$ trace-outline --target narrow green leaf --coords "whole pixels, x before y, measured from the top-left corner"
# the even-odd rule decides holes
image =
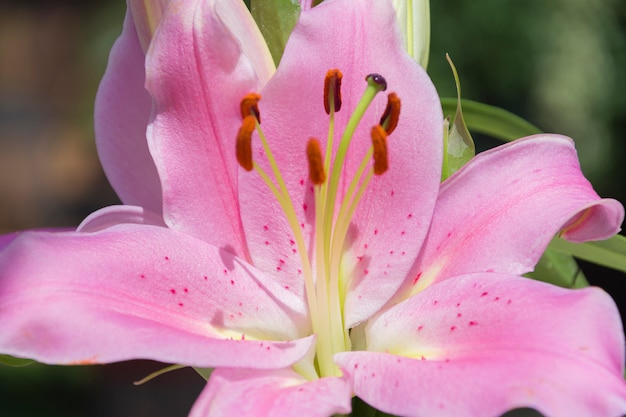
[[[602,241],[597,241],[581,243],[573,243],[561,238],[553,238],[549,247],[557,251],[568,254],[583,260],[624,272],[626,272],[626,237],[620,235],[616,235],[609,239]]]
[[[568,288],[582,288],[588,286],[589,284],[584,274],[575,260],[571,255],[557,251],[549,247],[544,253],[536,266],[534,271],[526,275],[531,278],[563,287]]]
[[[193,369],[202,377],[206,380],[208,381],[209,377],[210,379],[211,374],[214,370],[214,368],[202,368],[194,367]]]
[[[28,359],[17,358],[7,355],[0,354],[0,364],[2,364],[14,367],[20,367],[29,365],[33,363],[35,363],[35,361]]]
[[[138,381],[135,381],[133,384],[137,386],[145,383],[150,381],[155,378],[169,372],[181,369],[186,367],[186,365],[184,365],[174,364],[163,368],[155,372],[154,372]]]
[[[447,129],[449,118],[444,124],[444,157],[442,169],[442,181],[446,179],[473,158],[475,154],[475,148],[473,140],[467,127],[464,120],[461,102],[461,89],[460,82],[457,71],[450,57],[447,54],[446,57],[453,73],[457,91],[457,96],[455,114],[451,125],[449,131]]]
[[[278,65],[283,54],[286,43],[300,15],[300,6],[298,0],[251,0],[250,11],[260,30],[267,44],[275,64]]]
[[[542,133],[540,129],[518,116],[506,110],[493,106],[462,98],[461,103],[463,107],[463,111],[464,119],[469,129],[474,132],[484,134],[506,141],[511,141],[526,136]],[[457,107],[457,98],[440,98],[445,116],[451,116],[455,111]]]

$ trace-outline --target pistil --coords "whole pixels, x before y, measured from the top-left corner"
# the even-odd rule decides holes
[[[315,367],[320,377],[341,375],[340,371],[333,361],[334,354],[352,349],[348,330],[344,326],[343,303],[347,282],[341,278],[341,264],[348,227],[358,205],[373,176],[382,174],[388,169],[387,136],[394,130],[399,118],[400,102],[394,93],[389,95],[386,109],[379,123],[371,130],[372,144],[352,179],[339,208],[337,217],[334,216],[338,188],[350,144],[367,109],[377,94],[386,89],[386,80],[378,74],[371,74],[366,77],[367,87],[345,126],[333,162],[332,157],[335,113],[341,109],[341,85],[342,75],[339,70],[329,70],[324,85],[324,108],[329,117],[328,136],[324,155],[320,141],[313,137],[307,142],[306,153],[309,169],[309,179],[313,185],[315,204],[315,268],[311,263],[301,227],[291,198],[260,124],[259,94],[248,94],[241,100],[241,114],[243,121],[237,137],[237,160],[244,169],[257,171],[281,206],[292,230],[302,262],[303,275],[312,328],[316,336]],[[251,141],[254,130],[258,134],[273,175],[273,180],[253,159]]]
[[[350,143],[358,125],[367,109],[377,94],[382,91],[386,90],[387,86],[385,79],[378,74],[371,74],[366,77],[368,85],[362,97],[351,116],[347,124],[341,139],[334,162],[327,194],[327,200],[325,210],[328,213],[333,213],[340,175]],[[331,221],[327,220],[325,227],[325,232],[330,236]]]
[[[340,260],[343,253],[343,240],[338,246],[332,245],[337,227],[347,229],[349,218],[345,219],[345,227],[340,216],[334,223],[334,211],[338,186],[345,163],[346,155],[357,128],[365,112],[377,94],[386,89],[386,80],[378,74],[370,74],[365,78],[368,84],[364,93],[351,116],[342,135],[332,167],[332,171],[329,177],[329,184],[316,194],[316,211],[323,211],[322,215],[316,217],[316,283],[318,298],[319,312],[323,313],[322,322],[326,322],[328,327],[323,334],[318,333],[318,363],[322,374],[331,375],[336,375],[340,372],[332,360],[332,356],[336,353],[350,349],[350,341],[348,333],[344,325],[342,303],[342,295],[344,291],[340,288]],[[333,143],[329,141],[326,149],[331,149]],[[325,99],[330,100],[335,98],[329,94]],[[320,356],[320,350],[325,354]],[[358,199],[353,203],[358,204]]]

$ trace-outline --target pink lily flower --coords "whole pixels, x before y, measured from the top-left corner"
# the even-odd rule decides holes
[[[618,232],[625,211],[618,201],[600,198],[581,174],[572,140],[555,134],[530,137],[481,154],[441,185],[442,115],[437,94],[425,72],[404,51],[392,4],[387,0],[329,0],[302,13],[276,73],[243,5],[229,0],[171,0],[163,10],[156,29],[146,30],[127,13],[124,30],[114,49],[97,101],[96,128],[102,163],[124,206],[105,208],[86,218],[76,232],[27,232],[0,240],[0,352],[57,364],[92,364],[140,358],[214,369],[190,416],[273,415],[327,416],[350,412],[353,394],[381,411],[408,416],[496,416],[514,407],[531,406],[548,416],[617,416],[626,412],[623,329],[614,302],[601,289],[567,290],[518,276],[531,270],[552,237],[557,233],[573,242],[606,238]],[[398,95],[382,93],[385,86]]]

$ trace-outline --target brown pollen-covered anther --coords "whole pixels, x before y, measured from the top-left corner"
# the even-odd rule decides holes
[[[334,105],[334,111],[337,112],[341,109],[342,100],[341,93],[341,82],[343,74],[339,69],[332,69],[327,71],[324,84],[324,105],[326,113],[330,115],[332,102]]]
[[[260,113],[258,103],[261,99],[261,95],[257,93],[247,93],[243,98],[240,103],[240,110],[242,119],[250,115],[254,116],[259,123],[261,123]]]
[[[388,136],[394,131],[397,126],[399,119],[401,104],[400,100],[396,93],[393,92],[388,95],[388,99],[386,108],[380,120],[380,124],[385,130]]]
[[[236,149],[236,155],[238,163],[247,171],[251,171],[253,168],[252,145],[252,135],[256,127],[257,120],[254,115],[251,114],[244,117],[242,124],[237,134]]]
[[[323,184],[326,180],[326,174],[324,169],[324,165],[321,148],[320,141],[315,138],[311,138],[307,143],[306,152],[309,165],[309,177],[311,181],[314,185],[319,185]]]
[[[371,133],[373,149],[373,161],[374,159],[373,170],[375,175],[381,175],[387,171],[388,167],[387,134],[384,128],[379,125],[375,125],[372,129]]]

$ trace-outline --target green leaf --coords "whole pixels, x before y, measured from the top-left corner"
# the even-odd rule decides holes
[[[140,380],[134,382],[133,384],[137,386],[139,385],[143,385],[144,383],[148,382],[157,377],[169,372],[181,369],[186,367],[186,365],[184,365],[174,364],[163,368],[155,372],[154,372]]]
[[[589,284],[584,274],[575,260],[571,255],[560,252],[550,247],[548,247],[540,259],[533,272],[525,275],[531,278],[567,288],[582,288],[588,286]]]
[[[16,358],[8,355],[4,355],[0,354],[0,364],[2,364],[15,367],[20,367],[29,365],[33,363],[35,363],[35,361],[28,359]]]
[[[356,396],[352,398],[352,412],[350,415],[354,417],[395,417],[378,410],[377,410]]]
[[[446,55],[448,61],[454,76],[457,92],[456,109],[452,124],[448,131],[448,118],[444,123],[444,156],[442,168],[442,181],[446,179],[473,158],[475,154],[475,148],[473,140],[465,123],[463,115],[463,111],[461,103],[461,89],[460,82],[457,71],[450,57]]]
[[[506,141],[511,141],[526,136],[542,133],[540,129],[518,116],[506,110],[493,106],[462,98],[461,103],[463,107],[463,111],[464,119],[469,129],[474,132],[484,134]],[[456,109],[458,104],[456,98],[440,98],[445,116],[451,116]]]
[[[194,367],[193,369],[202,377],[206,380],[208,381],[211,375],[214,370],[214,368],[202,368]]]
[[[250,11],[260,30],[267,44],[275,64],[278,65],[283,54],[286,43],[300,15],[300,6],[298,0],[251,0]]]
[[[611,238],[603,241],[597,241],[581,243],[573,243],[561,238],[553,238],[549,247],[557,251],[568,254],[580,259],[613,269],[626,272],[626,237],[620,235],[616,235]]]

